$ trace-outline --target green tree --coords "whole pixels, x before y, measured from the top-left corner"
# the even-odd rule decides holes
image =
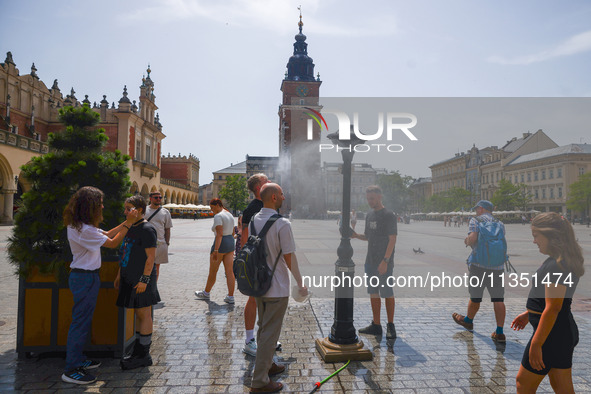
[[[532,201],[532,197],[531,193],[529,193],[527,185],[523,183],[517,184],[517,191],[515,195],[515,206],[520,209],[526,211],[528,206]]]
[[[576,211],[585,212],[586,216],[590,214],[591,197],[591,172],[587,172],[589,173],[584,174],[579,177],[579,180],[571,184],[567,200],[567,208]]]
[[[470,210],[472,208],[470,202],[471,193],[467,190],[459,187],[454,187],[446,193],[446,197],[448,198],[450,211]]]
[[[502,210],[502,211],[514,209],[518,204],[517,199],[517,195],[520,191],[518,186],[513,184],[509,181],[505,179],[501,179],[499,182],[499,188],[495,191],[491,200],[496,210]]]
[[[243,176],[237,174],[226,177],[226,185],[219,190],[219,198],[225,200],[227,203],[229,208],[235,212],[244,210],[247,206],[248,192],[246,180]]]
[[[67,127],[59,133],[50,133],[48,138],[50,153],[33,158],[31,162],[21,167],[24,176],[31,184],[31,189],[23,194],[12,233],[8,241],[8,255],[18,274],[26,276],[36,268],[43,273],[52,273],[63,278],[72,257],[62,216],[63,211],[73,193],[82,186],[93,186],[102,190],[105,195],[103,203],[104,209],[103,213],[105,226],[111,228],[117,225],[123,218],[123,205],[130,186],[127,164],[129,157],[118,152],[103,152],[103,148],[108,140],[104,130],[95,128],[101,117],[86,104],[79,108],[65,107],[60,110],[59,120]]]
[[[531,203],[532,199],[531,195],[527,190],[527,185],[522,183],[518,184],[513,184],[509,181],[503,178],[499,183],[499,187],[493,195],[491,201],[495,206],[497,210],[512,210],[516,208],[526,210],[528,205]]]
[[[425,203],[427,210],[432,211],[441,212],[439,213],[464,210],[468,210],[471,208],[470,199],[470,191],[458,187],[454,187],[442,193],[435,194],[428,198]]]
[[[394,212],[399,214],[405,212],[407,208],[411,194],[409,187],[413,183],[413,178],[409,176],[403,176],[397,171],[393,173],[378,175],[377,180],[377,184],[382,188],[384,205]]]

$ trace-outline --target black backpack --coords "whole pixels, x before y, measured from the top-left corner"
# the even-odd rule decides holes
[[[272,270],[270,268],[267,263],[267,255],[265,241],[266,234],[275,221],[282,216],[276,213],[268,219],[258,236],[254,227],[254,219],[250,224],[250,233],[247,242],[236,255],[233,264],[233,269],[238,289],[243,294],[248,296],[259,297],[264,295],[269,290],[276,267],[281,254],[280,250]]]

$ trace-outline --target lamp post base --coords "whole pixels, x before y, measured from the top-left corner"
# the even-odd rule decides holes
[[[335,344],[329,341],[328,337],[323,339],[316,339],[315,343],[317,351],[319,352],[324,362],[343,362],[348,360],[357,361],[369,361],[373,359],[373,354],[369,349],[365,349],[363,343],[360,339],[358,343],[346,345]]]

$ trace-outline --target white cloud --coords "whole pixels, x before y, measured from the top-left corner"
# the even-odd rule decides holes
[[[292,34],[297,27],[297,6],[301,5],[303,10],[304,32],[337,36],[362,37],[394,34],[396,30],[392,17],[376,16],[363,20],[361,16],[351,25],[350,21],[342,20],[332,23],[324,16],[320,18],[315,18],[320,6],[320,0],[279,1],[275,0],[241,0],[219,1],[191,0],[156,0],[155,5],[139,8],[130,14],[120,16],[120,22],[125,23],[133,21],[169,23],[181,20],[189,20],[203,18],[227,25],[267,30],[282,34]]]
[[[506,65],[526,65],[559,57],[568,56],[584,52],[591,50],[591,30],[573,36],[553,47],[543,51],[533,54],[508,58],[500,56],[492,56],[487,59],[490,62]]]

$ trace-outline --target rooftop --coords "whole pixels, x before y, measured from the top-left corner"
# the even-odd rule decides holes
[[[235,164],[231,164],[230,166],[220,170],[214,172],[214,174],[220,173],[229,174],[245,174],[246,172],[246,161],[245,161]]]
[[[521,155],[512,161],[507,165],[512,165],[537,160],[544,159],[556,156],[572,154],[591,154],[591,144],[571,144],[562,146],[541,151],[525,155]]]

